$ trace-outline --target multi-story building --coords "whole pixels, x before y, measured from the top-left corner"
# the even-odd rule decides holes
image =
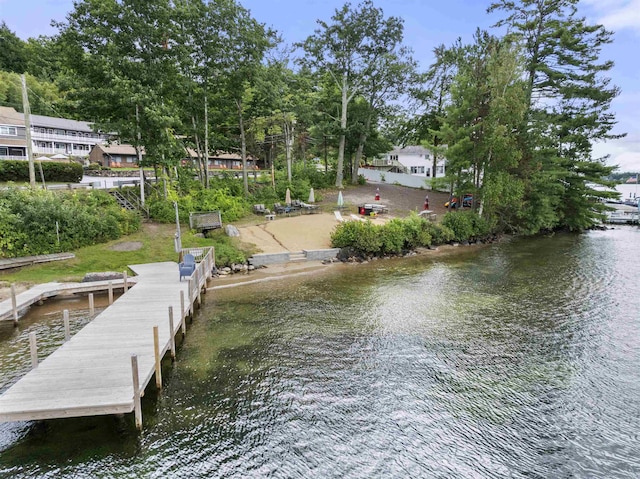
[[[26,132],[23,115],[15,111],[15,109],[6,107],[0,107],[0,159],[11,159],[26,160],[27,156],[26,152],[27,148],[26,137]]]
[[[61,154],[72,157],[87,158],[94,145],[104,143],[109,139],[109,135],[94,132],[89,122],[37,115],[31,115],[31,134],[34,156]]]
[[[50,156],[59,154],[80,159],[86,159],[94,145],[106,142],[110,135],[94,132],[90,123],[81,121],[37,115],[30,115],[32,150],[34,156]],[[25,138],[24,115],[12,108],[0,107],[3,117],[14,119],[16,123],[9,125],[0,131],[0,135],[4,138],[3,131],[14,133],[20,131],[18,127],[22,127],[22,139]],[[1,155],[6,151],[0,148],[0,157],[17,156],[9,154],[7,149],[6,156]],[[23,159],[26,159],[26,151],[23,151]],[[25,148],[27,143],[22,143]],[[13,153],[17,153],[15,147]]]

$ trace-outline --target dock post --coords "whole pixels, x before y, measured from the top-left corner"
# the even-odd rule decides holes
[[[201,273],[197,268],[196,273],[196,282],[198,291],[197,295],[198,309],[202,308],[201,307],[201,295],[202,289],[201,282],[201,278],[202,274]]]
[[[37,368],[38,364],[37,347],[36,337],[36,333],[32,331],[29,335],[30,348],[32,368],[34,369]]]
[[[160,355],[159,341],[158,326],[154,326],[153,329],[154,346],[155,368],[156,385],[159,390],[163,389],[162,388],[161,358]]]
[[[113,303],[113,296],[114,298],[113,291],[113,282],[109,280],[108,291],[109,305],[112,305]]]
[[[70,339],[70,328],[69,315],[69,311],[65,309],[64,311],[63,309],[63,318],[65,334],[65,342],[69,341]]]
[[[94,301],[94,297],[93,293],[89,293],[88,297],[89,303],[89,310],[90,316],[94,316],[95,312]]]
[[[15,289],[15,285],[11,283],[11,296],[12,304],[13,318],[13,322],[14,326],[18,326],[18,316],[17,301]]]
[[[135,424],[137,429],[140,430],[142,429],[142,418],[141,399],[139,382],[138,365],[137,355],[132,353],[131,358],[132,373],[133,385],[133,398],[134,402]]]
[[[123,273],[123,293],[126,293],[128,289],[127,280],[127,272],[126,269]]]
[[[168,309],[169,316],[170,342],[170,352],[172,360],[174,362],[176,357],[175,334],[174,323],[173,310],[173,306],[169,306]]]
[[[194,302],[193,297],[193,280],[194,279],[190,278],[188,284],[188,289],[189,309],[189,315],[192,321],[193,317],[194,311],[194,305],[193,307]]]
[[[184,306],[184,291],[180,289],[180,309],[181,313],[180,316],[182,331],[182,333],[183,339],[186,335],[186,324]]]

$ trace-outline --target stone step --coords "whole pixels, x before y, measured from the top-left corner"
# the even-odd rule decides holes
[[[303,262],[307,260],[305,253],[299,252],[301,253],[291,253],[289,257],[289,261],[292,262]]]

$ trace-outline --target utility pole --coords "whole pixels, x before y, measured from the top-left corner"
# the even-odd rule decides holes
[[[327,154],[327,135],[325,134],[323,135],[324,141],[324,159],[325,171],[325,175],[328,171]]]
[[[25,76],[23,73],[21,76],[22,90],[23,106],[27,146],[26,144],[27,157],[28,161],[30,185],[32,189],[36,189],[35,168],[32,149],[31,131],[30,114],[30,109]]]

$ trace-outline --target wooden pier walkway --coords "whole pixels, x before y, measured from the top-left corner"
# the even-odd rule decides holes
[[[31,306],[41,301],[60,295],[65,295],[100,292],[123,288],[125,280],[127,281],[127,288],[135,284],[138,279],[129,277],[125,279],[106,280],[82,283],[63,283],[53,282],[40,284],[33,287],[26,291],[15,295],[15,303],[13,297],[0,302],[0,321],[14,321],[15,324],[19,319],[19,316]]]
[[[175,334],[186,331],[185,318],[192,314],[214,266],[214,250],[205,249],[197,268],[189,280],[180,281],[177,263],[169,262],[129,266],[137,275],[136,285],[116,301],[42,362],[38,364],[32,353],[33,369],[0,396],[0,421],[38,420],[135,412],[136,426],[141,429],[142,421],[140,398],[151,378],[155,376],[158,387],[162,386],[160,360],[169,351],[175,357]]]

